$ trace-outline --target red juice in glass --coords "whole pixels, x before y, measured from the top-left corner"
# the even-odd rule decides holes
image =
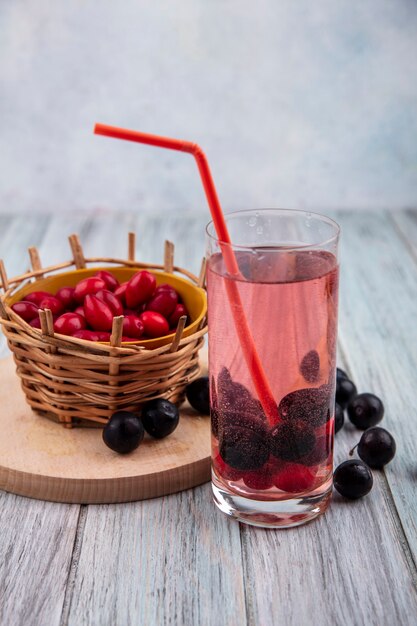
[[[207,283],[209,312],[209,363],[212,431],[212,469],[214,500],[221,510],[241,521],[263,526],[289,527],[310,520],[325,510],[331,494],[334,427],[334,406],[338,292],[337,225],[327,218],[297,211],[266,210],[235,213],[226,217],[240,274],[232,277],[227,273],[219,242],[209,236]],[[242,307],[260,360],[278,409],[277,416],[272,424],[265,415],[241,347],[228,297],[227,281],[234,281],[241,299],[233,305]]]

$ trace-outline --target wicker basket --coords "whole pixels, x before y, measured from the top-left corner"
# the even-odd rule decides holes
[[[204,288],[205,268],[204,260],[199,278],[173,264],[173,243],[165,242],[164,265],[137,263],[134,258],[135,238],[133,233],[129,233],[128,260],[105,258],[85,258],[77,234],[69,238],[73,256],[72,260],[52,267],[42,268],[37,250],[33,248],[29,249],[32,271],[8,280],[3,264],[0,260],[0,274],[3,290],[0,296],[0,323],[14,357],[18,374],[28,402],[36,412],[69,428],[76,426],[103,427],[115,410],[137,410],[144,402],[161,396],[179,404],[183,399],[185,386],[199,375],[198,351],[202,346],[207,329],[206,320],[206,300]],[[114,318],[110,343],[95,343],[54,333],[52,314],[48,310],[40,312],[42,330],[35,329],[13,312],[10,305],[31,291],[57,289],[61,286],[75,284],[79,279],[93,274],[100,269],[108,269],[125,281],[138,270],[144,268],[153,272],[158,283],[170,283],[178,290],[190,312],[191,323],[185,327],[185,318],[181,318],[175,334],[154,340],[121,343],[123,317]]]

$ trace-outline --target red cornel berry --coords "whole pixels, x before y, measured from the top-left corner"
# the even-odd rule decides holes
[[[155,291],[155,294],[160,292],[162,291],[171,290],[175,289],[170,284],[166,283],[161,283],[163,284],[158,285]]]
[[[107,289],[106,284],[102,279],[95,277],[90,277],[82,280],[76,285],[75,289],[74,296],[77,302],[81,304],[84,302],[84,298],[88,295],[94,294],[103,289]]]
[[[266,490],[272,487],[274,483],[273,480],[273,476],[271,472],[271,468],[267,464],[262,468],[258,470],[252,471],[248,471],[243,474],[243,480],[246,485],[251,489],[260,490]]]
[[[77,304],[74,294],[75,294],[75,288],[71,287],[62,287],[57,291],[56,296],[62,303],[65,308],[68,309],[75,308]]]
[[[111,291],[107,290],[100,290],[94,295],[99,299],[107,305],[111,310],[114,316],[119,316],[123,315],[123,307],[120,301]]]
[[[123,341],[129,342],[163,337],[174,332],[180,317],[189,314],[175,288],[168,284],[157,285],[154,273],[144,270],[138,271],[131,276],[130,280],[121,284],[112,273],[106,270],[98,270],[96,275],[81,279],[75,286],[64,286],[58,289],[55,295],[46,291],[33,291],[22,300],[13,305],[13,311],[35,328],[40,329],[39,309],[49,309],[53,316],[54,328],[57,333],[91,341],[109,342],[114,318],[123,316]]]
[[[314,487],[316,476],[316,469],[293,463],[288,463],[282,467],[278,473],[273,478],[274,485],[279,489],[288,493],[297,493],[310,490]]]
[[[49,309],[53,315],[60,315],[64,310],[64,306],[61,301],[57,298],[53,296],[46,297],[40,302],[39,307],[41,309]]]
[[[99,331],[95,334],[97,334],[98,340],[100,342],[110,342],[111,332]]]
[[[86,320],[93,330],[100,331],[111,331],[113,319],[113,314],[109,306],[94,295],[87,294],[85,298],[84,303],[84,311]]]
[[[38,308],[40,303],[45,297],[53,296],[52,295],[52,294],[48,292],[44,291],[35,291],[24,296],[23,300],[35,304]]]
[[[54,328],[55,332],[65,335],[73,335],[75,332],[87,329],[86,328],[86,321],[84,317],[75,313],[67,312],[58,317],[54,324]]]
[[[176,328],[178,324],[179,320],[182,316],[187,316],[188,318],[188,312],[184,304],[177,304],[173,312],[170,316],[168,320],[171,328]]]
[[[128,308],[134,309],[151,298],[155,291],[156,287],[156,279],[150,272],[143,270],[133,275],[127,284],[125,296],[126,303]]]
[[[21,301],[12,305],[12,310],[24,320],[27,322],[31,322],[34,318],[38,317],[38,306],[31,302],[25,301]]]
[[[114,294],[124,306],[126,303],[126,296],[127,282],[123,282],[114,292]]]
[[[161,314],[167,318],[173,313],[176,307],[178,301],[178,297],[176,291],[172,288],[165,287],[161,290],[157,290],[152,298],[148,302],[145,309],[157,312]]]
[[[81,305],[74,310],[74,313],[78,313],[77,314],[85,317],[84,307]]]
[[[105,270],[101,270],[97,272],[96,277],[101,279],[102,280],[106,283],[106,288],[111,291],[113,292],[120,286],[119,282],[111,272]]]
[[[99,333],[89,330],[80,330],[73,333],[72,334],[73,337],[85,340],[92,341],[96,342],[100,340],[99,337]]]
[[[143,335],[144,331],[144,325],[140,319],[135,315],[129,315],[124,318],[123,323],[123,334],[133,340],[139,339]]]
[[[150,338],[155,338],[163,336],[169,334],[169,325],[167,320],[159,313],[152,311],[145,311],[139,316],[139,320],[143,323],[145,335]]]

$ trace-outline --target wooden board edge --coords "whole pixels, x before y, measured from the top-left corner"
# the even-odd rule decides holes
[[[152,483],[147,475],[100,479],[72,479],[64,480],[60,478],[35,475],[12,469],[0,467],[0,489],[21,496],[58,503],[79,504],[107,504],[139,501],[169,495],[187,489],[195,487],[210,481],[211,460],[209,456],[178,468],[174,472],[172,469],[153,474]]]

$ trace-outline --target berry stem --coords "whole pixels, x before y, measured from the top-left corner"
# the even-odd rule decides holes
[[[350,450],[349,455],[349,456],[353,456],[355,450],[358,446],[358,444],[357,444]]]

